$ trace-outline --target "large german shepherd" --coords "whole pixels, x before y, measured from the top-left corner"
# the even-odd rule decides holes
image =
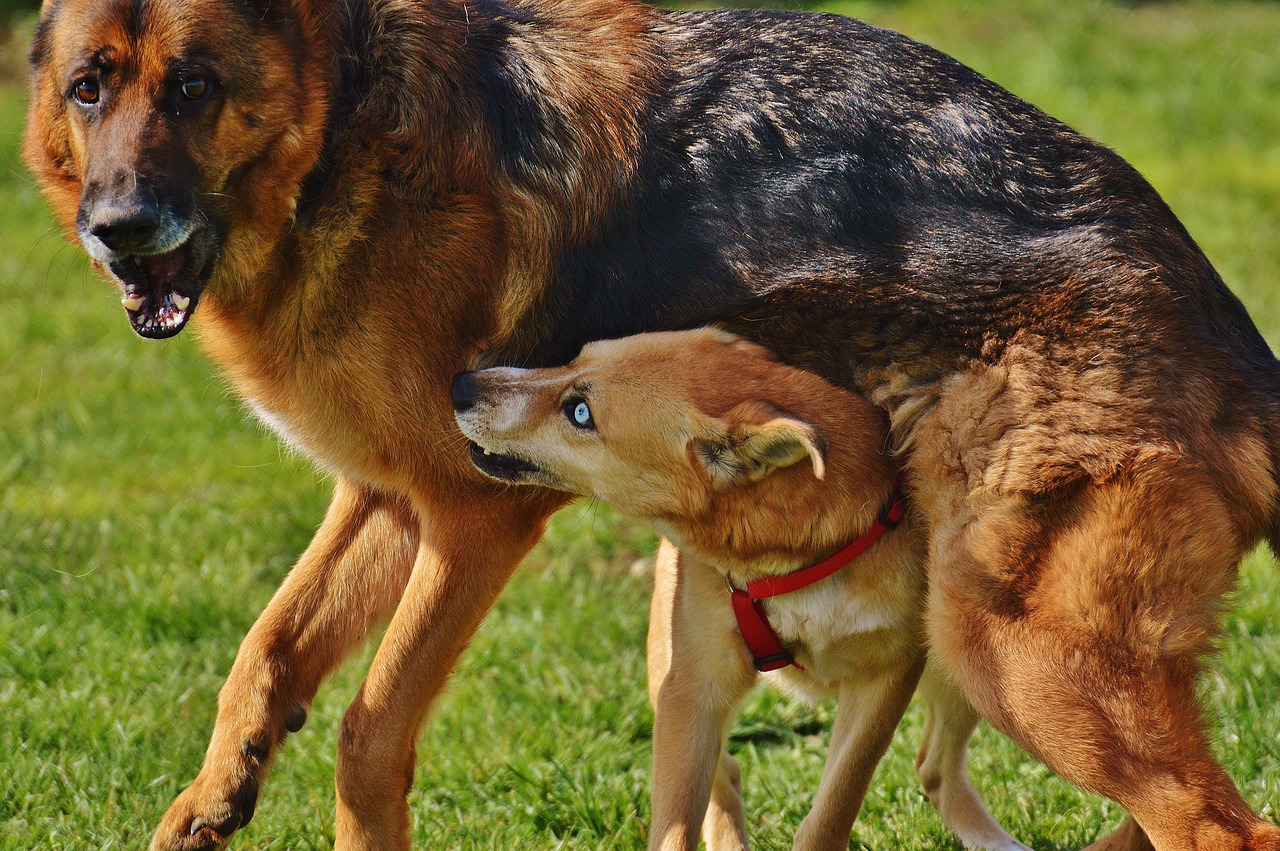
[[[178,334],[195,313],[206,350],[264,420],[337,476],[336,498],[318,534],[243,644],[223,691],[205,766],[159,824],[155,849],[220,848],[250,817],[269,763],[286,732],[300,728],[319,682],[382,616],[391,625],[341,729],[337,774],[339,848],[406,848],[415,736],[453,661],[562,496],[492,484],[452,447],[449,378],[474,364],[565,362],[586,340],[717,320],[883,405],[907,461],[913,499],[932,530],[928,626],[934,651],[982,714],[1071,781],[1119,801],[1134,818],[1098,846],[1110,849],[1280,849],[1280,829],[1257,818],[1210,752],[1195,685],[1241,553],[1261,539],[1277,541],[1280,368],[1248,316],[1156,193],[1123,161],[947,57],[900,36],[838,17],[754,12],[668,13],[628,0],[47,0],[31,51],[35,72],[25,152],[60,216],[119,292],[134,331],[152,339]]]

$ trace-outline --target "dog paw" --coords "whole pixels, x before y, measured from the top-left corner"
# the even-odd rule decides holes
[[[180,794],[167,811],[152,840],[151,851],[221,851],[227,847],[233,834],[249,823],[253,816],[258,793],[257,784],[251,780],[243,781],[227,794],[208,794],[203,783],[198,780]]]

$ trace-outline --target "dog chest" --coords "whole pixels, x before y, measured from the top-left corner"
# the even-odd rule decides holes
[[[850,576],[839,574],[800,591],[763,601],[772,628],[804,669],[786,668],[771,675],[809,697],[826,697],[838,682],[864,677],[882,670],[900,668],[903,655],[921,644],[921,617],[924,589],[923,569],[916,563],[906,563],[887,573],[868,571],[866,576],[858,576],[859,563],[849,566]]]

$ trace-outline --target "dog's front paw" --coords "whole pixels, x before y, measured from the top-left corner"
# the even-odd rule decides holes
[[[248,824],[254,813],[258,792],[257,783],[252,779],[245,779],[229,790],[218,793],[210,792],[207,785],[198,779],[180,794],[167,811],[152,840],[151,851],[219,851],[226,848],[234,832]]]

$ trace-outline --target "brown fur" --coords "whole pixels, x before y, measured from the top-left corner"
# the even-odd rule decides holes
[[[665,542],[659,554],[648,646],[650,695],[655,709],[652,849],[693,849],[701,834],[713,851],[746,847],[746,830],[738,768],[723,743],[734,709],[758,679],[730,606],[724,578],[741,583],[814,563],[869,529],[894,487],[896,470],[887,455],[884,416],[865,399],[776,360],[767,350],[724,333],[706,330],[643,335],[590,345],[567,367],[536,370],[488,369],[464,378],[455,393],[456,417],[466,436],[489,453],[475,462],[509,481],[542,484],[603,500],[660,528],[680,550]],[[803,668],[789,667],[768,675],[770,681],[814,698],[836,696],[840,703],[830,754],[813,809],[797,832],[795,848],[845,848],[866,788],[923,669],[924,535],[909,521],[893,530],[850,565],[816,585],[765,602],[771,623]],[[926,677],[927,733],[917,764],[931,798],[968,848],[1026,849],[995,824],[963,772],[965,748],[978,718],[938,671]],[[595,425],[583,430],[568,419],[578,404],[588,405]],[[518,475],[494,458],[520,458]]]
[[[327,155],[328,177],[322,199],[302,211],[307,227],[293,219],[301,183],[321,154],[339,67],[329,48],[342,21],[325,8],[291,3],[292,39],[250,25],[217,0],[149,0],[147,38],[126,31],[134,0],[68,0],[47,6],[26,136],[26,155],[70,230],[87,178],[103,161],[146,174],[162,154],[181,158],[197,193],[227,228],[220,260],[201,298],[199,336],[214,362],[267,423],[337,476],[334,504],[313,542],[247,637],[220,695],[218,719],[201,774],[176,800],[156,832],[155,849],[220,848],[250,816],[269,763],[288,729],[296,729],[321,681],[376,622],[392,619],[362,689],[344,718],[337,771],[339,847],[383,850],[408,846],[407,786],[414,767],[416,732],[455,659],[562,495],[497,488],[477,474],[458,451],[447,401],[447,384],[531,298],[557,245],[608,201],[608,186],[625,176],[616,151],[636,144],[630,87],[643,86],[643,8],[587,2],[563,19],[559,48],[574,56],[558,79],[567,119],[594,128],[535,186],[512,187],[485,170],[486,150],[471,113],[442,118],[429,108],[454,102],[440,90],[409,101],[403,92],[441,84],[456,57],[402,43],[403,54],[377,57],[407,83],[369,98]],[[216,117],[156,137],[148,93],[160,86],[172,47],[193,37],[211,45],[223,61],[259,62],[260,87],[233,93]],[[128,68],[112,121],[91,125],[63,107],[67,70],[79,64],[81,45],[113,44]],[[437,8],[443,19],[414,21],[405,33],[425,39],[434,25],[465,39],[463,6]],[[388,17],[419,15],[416,7],[392,5]],[[619,36],[615,41],[588,39],[592,29]],[[400,133],[386,135],[389,113]],[[408,182],[386,182],[390,170]]]
[[[1276,851],[1280,830],[1256,818],[1211,754],[1195,698],[1196,676],[1240,552],[1276,532],[1280,370],[1242,309],[1153,191],[1121,161],[946,59],[908,42],[837,19],[667,14],[628,0],[455,3],[442,0],[46,0],[36,39],[25,153],[65,226],[89,249],[95,203],[117,212],[151,190],[190,210],[192,264],[171,292],[198,307],[197,331],[213,359],[261,417],[338,478],[334,503],[315,540],[245,641],[225,685],[205,765],[158,826],[155,849],[219,849],[250,816],[270,760],[330,669],[382,617],[392,621],[339,738],[337,847],[400,850],[408,845],[407,789],[415,735],[456,656],[561,497],[545,490],[501,490],[475,473],[456,446],[446,398],[450,375],[475,363],[568,359],[587,338],[719,320],[835,382],[865,390],[889,413],[932,535],[929,631],[951,673],[984,714],[1071,781],[1112,797],[1136,816],[1107,847]],[[224,83],[199,110],[174,99],[175,79],[194,64]],[[857,144],[873,181],[830,180],[827,154]],[[83,110],[71,97],[85,74],[104,82],[102,103]],[[770,163],[795,161],[801,181],[772,181]],[[707,169],[704,184],[672,167],[680,155]],[[1199,519],[1172,545],[1163,518]],[[168,282],[151,283],[143,310],[168,300]],[[125,267],[101,266],[133,302]],[[754,120],[763,101],[786,134]],[[956,110],[976,136],[956,137]],[[675,197],[652,193],[669,178]]]

